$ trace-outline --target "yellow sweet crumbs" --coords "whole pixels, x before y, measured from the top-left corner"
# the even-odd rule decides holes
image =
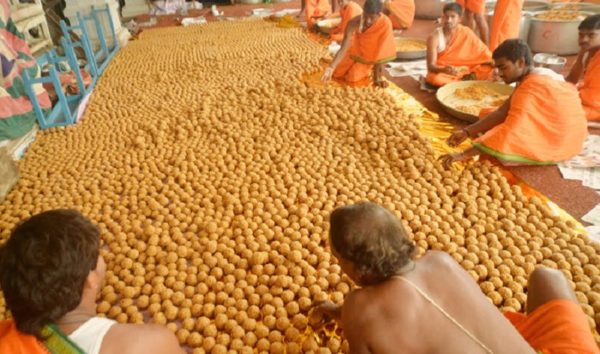
[[[535,17],[539,19],[550,20],[563,20],[561,21],[570,20],[575,20],[582,16],[579,11],[575,11],[565,8],[560,9],[547,11],[536,15]]]
[[[472,85],[464,88],[460,88],[455,90],[453,96],[460,99],[480,101],[485,99],[489,97],[495,97],[493,98],[503,96],[494,90],[482,85]]]
[[[426,44],[420,41],[412,40],[401,40],[397,42],[396,46],[396,50],[399,52],[408,52],[421,51],[426,49]]]
[[[494,90],[482,85],[473,85],[463,88],[456,89],[453,94],[453,98],[463,101],[469,101],[469,103],[461,102],[462,104],[455,105],[454,109],[471,115],[478,116],[481,110],[485,108],[490,108],[495,109],[502,105],[506,100],[509,97],[501,94]]]
[[[493,303],[503,310],[523,310],[526,300],[527,276],[538,264],[561,270],[566,275],[591,323],[600,322],[600,246],[577,232],[574,224],[555,215],[537,198],[529,198],[505,179],[498,168],[481,162],[459,171],[446,171],[437,161],[428,140],[419,134],[419,127],[385,91],[372,88],[310,88],[298,79],[306,72],[320,70],[320,60],[328,55],[326,48],[309,40],[300,29],[283,29],[268,21],[214,22],[203,26],[149,30],[119,52],[98,83],[84,119],[74,126],[40,132],[19,166],[22,178],[0,206],[0,243],[5,241],[14,225],[30,215],[53,208],[75,207],[97,224],[101,231],[107,265],[106,282],[99,299],[97,311],[122,323],[150,322],[167,326],[192,353],[346,353],[348,342],[336,338],[320,341],[302,338],[314,302],[328,299],[340,303],[353,286],[327,247],[328,215],[338,206],[366,199],[382,204],[402,219],[420,254],[431,249],[445,251],[465,268]],[[0,296],[0,320],[7,317],[5,302]]]

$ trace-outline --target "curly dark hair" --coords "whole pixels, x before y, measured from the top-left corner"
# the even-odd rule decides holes
[[[41,331],[45,325],[56,321],[79,305],[86,280],[90,271],[96,268],[99,252],[99,229],[77,211],[62,209],[40,213],[24,221],[13,230],[9,239],[0,249],[0,287],[3,291],[7,306],[11,312],[17,327],[20,331],[43,339]]]
[[[341,207],[334,210],[330,217],[330,239],[332,248],[344,259],[353,263],[360,275],[373,279],[375,283],[383,281],[394,275],[400,269],[409,263],[415,254],[415,244],[409,239],[401,222],[389,211],[380,205],[369,202],[364,202],[358,204]]]
[[[527,43],[521,39],[507,39],[497,47],[493,53],[493,59],[497,60],[501,58],[504,58],[514,63],[518,61],[519,59],[523,59],[527,66],[531,66],[533,62],[533,56],[531,51]]]

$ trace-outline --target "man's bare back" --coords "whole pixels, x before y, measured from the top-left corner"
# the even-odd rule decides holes
[[[431,251],[416,262],[415,268],[402,276],[420,288],[436,303],[477,339],[471,338],[423,296],[407,281],[394,277],[380,284],[356,290],[348,296],[342,309],[342,326],[353,353],[375,353],[379,354],[418,353],[489,353],[477,340],[494,353],[535,353],[519,333],[481,291],[474,280],[448,255],[442,252]]]

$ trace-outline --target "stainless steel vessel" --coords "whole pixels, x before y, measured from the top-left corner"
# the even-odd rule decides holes
[[[591,12],[575,12],[581,15],[571,20],[542,19],[535,16],[544,12],[536,12],[531,18],[531,24],[528,41],[532,51],[562,55],[573,55],[579,53],[578,36],[578,27],[584,18],[592,14]]]

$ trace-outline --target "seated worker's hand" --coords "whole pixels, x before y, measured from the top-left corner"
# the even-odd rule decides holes
[[[467,131],[463,129],[462,129],[455,132],[448,138],[447,143],[450,147],[455,147],[459,145],[463,142],[469,137]]]
[[[450,66],[444,66],[446,67],[442,68],[441,72],[450,75],[457,75],[458,73],[458,69],[454,67]]]
[[[374,86],[380,88],[386,88],[390,85],[389,84],[387,81],[383,80],[379,80],[374,82]]]
[[[313,307],[309,317],[309,323],[314,326],[327,321],[331,319],[338,321],[341,319],[341,310],[342,306],[334,303],[330,301],[317,302]]]
[[[327,82],[331,80],[334,70],[335,69],[330,66],[328,66],[325,70],[321,79],[323,82]]]
[[[441,156],[438,160],[442,165],[445,169],[450,169],[450,168],[454,162],[466,160],[468,158],[463,154],[465,153],[459,152],[461,153],[456,153],[448,154]]]

